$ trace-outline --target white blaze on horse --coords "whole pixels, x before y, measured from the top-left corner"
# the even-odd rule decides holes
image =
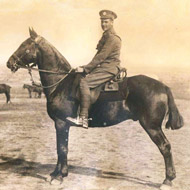
[[[161,126],[166,115],[169,114],[169,118],[165,126],[174,130],[183,127],[183,119],[178,110],[169,87],[158,81],[146,76],[139,75],[126,78],[121,82],[119,84],[119,90],[116,92],[101,92],[96,102],[93,102],[89,111],[89,117],[93,118],[90,124],[91,127],[106,126],[114,125],[128,119],[138,120],[141,125],[158,148],[163,156],[165,163],[165,179],[161,187],[162,188],[168,187],[172,185],[172,181],[176,176],[170,144],[163,132]],[[61,180],[68,175],[67,155],[68,153],[68,138],[70,126],[66,119],[68,117],[76,117],[79,104],[78,99],[73,97],[72,92],[72,87],[74,83],[76,75],[75,73],[71,72],[72,68],[68,62],[47,40],[40,36],[32,29],[30,29],[30,38],[26,39],[8,60],[7,65],[14,72],[21,67],[30,68],[31,64],[35,63],[38,67],[40,74],[41,81],[47,101],[47,111],[50,117],[55,123],[57,142],[57,152],[58,156],[56,168],[51,174],[51,180],[56,179]]]

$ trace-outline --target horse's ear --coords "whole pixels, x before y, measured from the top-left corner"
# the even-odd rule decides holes
[[[38,35],[34,30],[32,27],[32,30],[29,26],[29,32],[32,39],[34,40]]]

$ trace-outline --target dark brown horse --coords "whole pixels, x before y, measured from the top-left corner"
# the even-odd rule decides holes
[[[169,87],[160,82],[148,77],[141,75],[126,78],[119,86],[119,92],[113,92],[109,93],[105,92],[101,93],[97,101],[91,106],[90,113],[92,120],[90,124],[91,127],[108,126],[119,123],[128,119],[138,120],[151,139],[157,146],[163,156],[165,162],[166,176],[161,188],[172,185],[172,180],[176,177],[176,173],[174,167],[171,149],[171,145],[164,134],[161,127],[164,118],[168,113],[169,117],[166,127],[174,130],[183,127],[183,119],[180,115]],[[56,178],[61,180],[68,175],[67,155],[68,153],[68,138],[70,126],[66,119],[67,116],[76,117],[79,103],[71,94],[71,89],[75,78],[75,74],[70,74],[71,68],[70,64],[67,61],[49,42],[42,37],[37,35],[36,31],[30,29],[30,38],[24,41],[9,59],[7,63],[8,68],[15,72],[19,67],[29,67],[34,62],[36,63],[40,72],[41,83],[45,88],[44,90],[47,101],[47,111],[49,115],[55,123],[57,142],[57,151],[58,157],[57,164],[54,171],[50,174],[52,180]],[[124,101],[121,97],[125,97]]]
[[[36,93],[35,94],[35,97],[37,97],[36,94],[38,94],[38,98],[41,98],[41,95],[43,91],[43,88],[39,86],[33,85],[24,84],[23,87],[23,88],[28,90],[29,96],[29,98],[32,98],[32,92]]]
[[[5,94],[6,98],[6,103],[10,103],[10,91],[11,87],[9,85],[5,84],[0,84],[0,94],[3,93]]]

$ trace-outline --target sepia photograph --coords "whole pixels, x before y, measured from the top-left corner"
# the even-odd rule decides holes
[[[16,0],[0,0],[0,157],[0,190],[7,190],[142,190],[190,190],[190,185],[190,57],[190,0],[119,0]]]

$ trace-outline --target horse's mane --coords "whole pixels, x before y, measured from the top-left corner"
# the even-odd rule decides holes
[[[40,36],[40,38],[39,44],[41,50],[42,48],[44,52],[53,56],[49,56],[48,62],[54,61],[53,62],[54,65],[55,63],[55,68],[59,70],[57,71],[63,72],[67,72],[71,70],[71,67],[69,63],[63,55],[49,42],[43,37]],[[73,81],[75,77],[75,75],[71,74],[72,75],[68,74],[67,77],[58,84],[57,84],[55,89],[51,92],[51,98],[53,98],[58,93],[68,94],[67,95],[67,97],[70,93],[72,88],[70,88],[72,85]],[[59,77],[63,77],[63,75],[59,75]],[[55,79],[58,80],[60,79]]]
[[[43,37],[41,37],[40,44],[42,47],[46,49],[46,51],[53,53],[54,53],[55,56],[58,69],[62,71],[64,70],[65,71],[69,71],[71,68],[71,66],[64,56],[50,43]]]

